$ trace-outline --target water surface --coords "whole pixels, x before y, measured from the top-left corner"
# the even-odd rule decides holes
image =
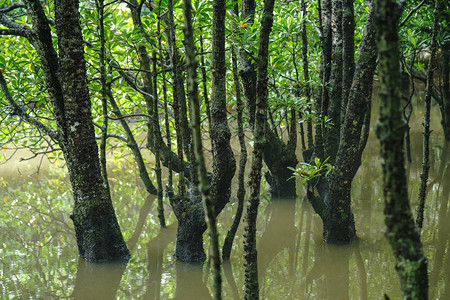
[[[69,218],[72,204],[69,181],[63,165],[45,164],[36,172],[38,163],[20,163],[12,161],[0,167],[0,299],[211,299],[211,276],[208,266],[188,265],[175,261],[172,257],[175,245],[176,221],[166,200],[167,229],[159,229],[155,199],[147,195],[134,164],[124,159],[109,162],[109,173],[112,195],[121,228],[133,256],[128,264],[92,264],[78,258],[73,226]],[[359,241],[349,246],[327,246],[322,243],[322,222],[303,198],[301,189],[297,200],[272,200],[265,194],[261,204],[258,219],[258,244],[260,288],[261,299],[382,299],[385,293],[392,299],[400,299],[399,280],[394,268],[395,264],[388,241],[383,237],[384,224],[381,172],[378,141],[371,132],[361,167],[353,184],[353,209]],[[429,259],[430,299],[450,299],[450,262],[448,247],[449,236],[450,146],[443,141],[439,112],[435,106],[433,112],[430,182],[426,205],[423,239],[425,253]],[[223,269],[224,299],[243,299],[244,273],[242,255],[242,225],[237,234],[230,262],[225,264]],[[421,108],[416,107],[411,125],[413,162],[407,168],[412,208],[416,209],[421,167],[422,144],[421,139]],[[237,205],[234,197],[219,218],[219,228],[222,239],[231,224]]]

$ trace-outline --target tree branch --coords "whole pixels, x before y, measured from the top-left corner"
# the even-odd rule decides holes
[[[0,29],[0,35],[7,35],[7,34],[26,37],[27,38],[31,38],[33,34],[31,29],[25,25],[21,24],[15,22],[10,19],[0,11],[0,24],[1,24],[7,27],[7,29]]]
[[[420,9],[421,5],[422,7],[424,3],[425,5],[426,0],[424,0],[420,3],[410,11],[410,12],[399,25],[399,27],[402,27],[417,10]]]
[[[16,103],[12,97],[7,86],[5,79],[2,73],[0,71],[0,85],[2,90],[5,95],[8,102],[13,108],[15,113],[16,112],[19,116],[19,117],[23,119],[29,123],[35,126],[51,137],[53,140],[58,141],[58,136],[57,132],[53,130],[33,117],[28,114],[27,114],[26,110],[25,110]]]
[[[0,8],[0,13],[7,13],[15,9],[20,8],[26,8],[26,6],[22,4],[15,3],[8,7],[1,9]]]

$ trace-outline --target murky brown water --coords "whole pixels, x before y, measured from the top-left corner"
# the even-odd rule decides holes
[[[0,167],[0,253],[0,299],[211,299],[211,277],[207,266],[191,266],[173,260],[176,229],[175,219],[167,204],[168,229],[159,230],[155,200],[146,196],[133,163],[110,164],[111,189],[120,224],[133,256],[128,264],[90,264],[78,258],[72,225],[68,216],[71,209],[71,199],[68,179],[64,172],[55,165],[43,167],[39,176],[31,175],[36,169],[36,165],[19,164],[22,176],[17,171],[17,163],[13,162]],[[258,222],[259,269],[262,299],[382,299],[386,292],[393,300],[401,297],[398,278],[394,268],[394,259],[389,245],[383,236],[384,224],[379,151],[378,141],[372,133],[363,159],[363,165],[356,176],[353,186],[353,206],[359,242],[351,246],[335,247],[324,245],[321,240],[321,221],[301,196],[296,200],[262,200]],[[435,106],[433,110],[431,166],[423,236],[425,251],[429,259],[430,299],[450,299],[450,260],[448,248],[449,237],[450,145],[444,145],[439,113]],[[231,262],[223,265],[224,299],[243,299],[242,229],[240,227],[231,258]],[[412,131],[412,146],[413,162],[408,166],[410,195],[414,210],[417,205],[422,148],[421,137],[421,118],[413,116]],[[219,228],[223,238],[231,223],[236,206],[234,202],[219,217]],[[421,108],[415,107],[414,115],[421,116]]]

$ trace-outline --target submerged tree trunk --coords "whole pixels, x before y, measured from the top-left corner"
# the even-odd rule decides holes
[[[442,8],[440,0],[435,1],[434,18],[434,24],[430,49],[431,53],[427,73],[427,82],[425,100],[424,99],[425,105],[423,128],[423,147],[422,170],[420,177],[421,183],[419,190],[419,204],[417,210],[417,214],[416,223],[420,230],[422,229],[427,186],[430,166],[429,158],[430,152],[429,146],[430,132],[431,134],[430,127],[431,99],[433,86],[434,62],[437,45],[436,42],[436,38],[439,28],[439,16]]]
[[[30,41],[35,46],[39,56],[51,99],[58,128],[59,139],[67,164],[72,185],[75,203],[72,218],[74,224],[78,247],[80,256],[90,261],[128,260],[129,252],[123,239],[112,204],[109,189],[104,185],[101,172],[91,113],[91,105],[88,87],[78,6],[78,1],[74,0],[55,3],[55,17],[58,40],[59,59],[53,47],[50,29],[44,11],[40,2],[35,0],[26,1],[36,35],[30,35]]]
[[[387,228],[386,236],[390,243],[396,259],[396,269],[400,278],[402,294],[404,299],[427,299],[428,292],[427,260],[423,252],[419,234],[412,216],[408,195],[406,174],[404,165],[405,159],[403,150],[404,144],[405,123],[402,117],[400,86],[400,71],[398,51],[398,21],[401,14],[401,9],[397,1],[387,0],[378,0],[376,9],[378,36],[381,104],[379,121],[376,127],[376,132],[381,144],[381,155],[384,161],[382,165],[383,169],[384,194],[385,202],[385,221]]]
[[[197,74],[197,62],[195,56],[195,48],[192,24],[191,0],[184,0],[184,6],[185,27],[184,31],[185,35],[186,60],[188,77],[188,93],[191,111],[191,122],[195,156],[199,181],[199,189],[202,199],[203,206],[210,239],[210,247],[209,256],[211,260],[213,279],[213,291],[214,299],[218,300],[222,298],[221,293],[222,289],[221,266],[215,208],[212,200],[219,201],[217,191],[224,187],[217,188],[218,182],[213,182],[214,187],[211,192],[211,186],[206,171],[200,127],[200,113],[198,89]],[[228,137],[228,147],[229,145],[229,130],[227,135],[222,132],[226,132],[227,127],[225,101],[226,100],[225,87],[225,20],[226,4],[225,0],[214,0],[213,7],[213,91],[211,119],[211,137],[213,142],[214,160],[214,170],[217,176],[225,175],[223,179],[219,179],[220,184],[225,184],[225,189],[220,197],[229,197],[229,186],[232,180],[224,174],[223,164],[217,164],[217,160],[227,159],[231,169],[235,166],[229,161],[230,157],[223,152],[227,150],[226,140]],[[221,121],[219,125],[224,127],[220,133],[212,131],[218,129],[214,127]],[[220,180],[228,180],[228,182],[220,182]],[[225,118],[221,120],[220,119],[225,113]],[[234,158],[231,151],[232,159]],[[221,155],[225,157],[217,157]]]
[[[273,16],[274,0],[265,0],[261,23],[258,51],[257,64],[257,84],[256,86],[257,94],[254,134],[255,141],[253,153],[253,160],[249,179],[250,191],[246,214],[246,225],[244,231],[244,248],[245,270],[245,299],[259,299],[258,271],[257,266],[256,229],[256,223],[258,211],[260,188],[262,163],[264,148],[268,141],[267,140],[265,134],[267,127],[266,113],[268,98],[268,90],[267,86],[268,80],[268,64],[269,40],[273,22]]]
[[[375,27],[372,9],[372,5],[369,6],[370,11],[360,49],[359,56],[348,97],[345,114],[342,124],[340,138],[333,169],[327,178],[321,178],[316,187],[321,197],[310,197],[311,202],[317,213],[321,216],[324,225],[323,230],[324,239],[327,243],[338,244],[347,244],[356,238],[356,232],[353,214],[351,210],[351,185],[354,177],[361,163],[361,155],[367,142],[373,79],[376,63],[377,52],[375,40]]]
[[[240,86],[237,68],[237,59],[233,44],[231,47],[233,75],[236,93],[237,118],[238,136],[241,150],[240,153],[239,167],[238,184],[237,196],[238,204],[237,210],[231,227],[226,236],[223,247],[222,253],[222,257],[224,261],[229,259],[230,257],[233,241],[241,219],[244,207],[245,189],[244,177],[245,175],[245,168],[247,160],[247,151],[245,143],[245,138],[243,124],[243,104],[241,98]]]
[[[201,201],[197,196],[195,200],[192,200],[184,196],[178,195],[174,195],[170,200],[175,215],[178,221],[176,245],[174,256],[176,259],[184,262],[195,263],[203,263],[206,257],[203,247],[203,234],[207,228],[204,212]]]

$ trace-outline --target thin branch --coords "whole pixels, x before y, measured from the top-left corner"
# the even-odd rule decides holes
[[[399,25],[399,27],[402,27],[408,20],[419,8],[425,4],[426,0],[424,0],[420,3],[409,12],[409,13]]]
[[[21,4],[15,3],[8,7],[1,9],[0,8],[0,13],[7,13],[15,9],[20,8],[25,8],[27,7],[23,4]]]
[[[20,117],[44,132],[48,135],[54,140],[58,141],[58,135],[56,131],[50,128],[33,117],[28,114],[24,109],[15,102],[10,93],[3,75],[1,71],[0,73],[0,85],[2,90],[5,95],[8,102],[13,108],[14,110]]]
[[[52,148],[49,150],[33,153],[33,155],[29,157],[24,157],[20,158],[20,162],[24,161],[31,160],[37,157],[37,156],[52,153],[58,151],[62,151],[62,149],[60,148]]]

